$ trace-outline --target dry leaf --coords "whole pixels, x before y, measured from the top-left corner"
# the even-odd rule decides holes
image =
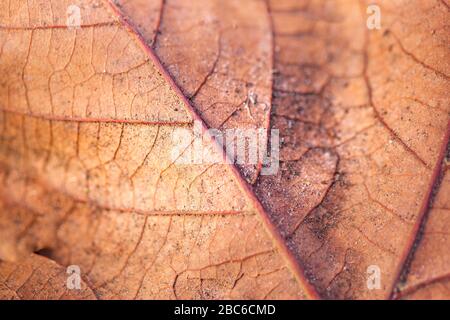
[[[448,34],[446,24],[449,9],[445,1],[380,1],[382,30],[369,30],[366,25],[368,3],[361,1],[166,0],[109,1],[10,1],[0,11],[0,88],[1,125],[0,166],[1,170],[0,259],[1,274],[1,298],[61,298],[61,267],[30,252],[42,252],[61,266],[80,265],[87,294],[78,297],[153,299],[157,298],[214,299],[388,298],[394,296],[448,297],[449,258],[440,252],[448,238],[443,228],[448,199],[446,176],[430,210],[433,191],[439,187],[441,167],[449,136]],[[198,120],[205,122],[201,129],[279,129],[281,139],[280,167],[276,175],[261,175],[262,163],[238,165],[221,163],[178,163],[191,149],[179,147],[173,136],[179,132],[219,159],[223,148],[206,133],[204,139],[194,136]],[[381,288],[372,291],[367,285],[367,268],[372,265],[381,269]],[[40,264],[44,275],[36,279],[7,271]],[[81,10],[81,26],[67,27],[67,10],[72,4]],[[41,287],[45,277],[59,289]]]
[[[420,230],[420,237],[415,250],[412,255],[404,282],[399,284],[399,291],[397,297],[412,299],[448,299],[450,296],[450,283],[449,276],[450,254],[448,249],[450,244],[449,225],[449,219],[448,212],[450,208],[450,200],[448,195],[450,194],[450,168],[448,162],[450,159],[450,153],[447,158],[447,163],[443,164],[441,176],[442,181],[439,190],[435,190],[436,194],[433,199],[432,206],[430,212],[423,230]]]
[[[85,282],[81,279],[77,290],[70,290],[67,285],[67,276],[66,269],[53,261],[39,255],[32,254],[19,264],[15,264],[6,262],[1,262],[0,273],[0,297],[3,299],[10,299],[14,300],[21,299],[48,299],[57,300],[55,299],[70,300],[77,299],[90,300],[96,298],[94,292],[89,288]]]

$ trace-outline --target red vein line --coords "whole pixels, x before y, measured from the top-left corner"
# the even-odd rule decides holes
[[[266,136],[266,145],[267,151],[263,150],[266,154],[269,149],[269,145],[271,129],[271,122],[272,106],[274,85],[274,73],[272,72],[275,65],[275,38],[274,25],[272,13],[272,9],[270,5],[269,1],[266,0],[265,2],[269,24],[271,32],[271,44],[272,48],[271,53],[271,68],[270,77],[271,77],[270,81],[272,84],[272,91],[269,97],[269,107],[267,111],[267,115],[265,121],[266,133],[265,138]],[[262,170],[263,164],[259,159],[256,168],[255,176],[252,182],[252,185],[256,183],[260,175]]]
[[[161,0],[161,6],[160,11],[158,16],[158,20],[156,26],[154,35],[151,44],[153,48],[156,44],[160,30],[162,20],[165,6],[166,4],[166,0]]]
[[[120,19],[131,35],[134,36],[141,47],[149,56],[161,74],[177,95],[183,102],[186,109],[194,119],[202,123],[202,133],[223,157],[226,161],[226,164],[244,193],[250,200],[258,214],[261,216],[262,223],[271,237],[281,256],[285,259],[288,266],[294,276],[304,289],[307,296],[313,299],[319,299],[319,295],[314,287],[308,281],[303,269],[299,264],[290,250],[287,246],[278,230],[272,222],[268,214],[263,207],[259,200],[254,193],[252,189],[236,166],[232,163],[223,149],[211,135],[208,131],[205,123],[193,107],[164,67],[159,59],[151,48],[146,45],[146,41],[127,19],[123,17],[120,10],[112,0],[104,0],[107,1],[115,15]]]
[[[411,287],[399,292],[394,298],[395,299],[401,299],[401,298],[409,295],[416,292],[421,289],[439,282],[448,280],[450,277],[450,273],[447,273],[427,280],[422,281],[416,284]]]
[[[363,78],[365,83],[367,87],[367,91],[369,99],[369,104],[373,111],[376,118],[381,124],[389,133],[393,139],[394,139],[407,151],[417,160],[421,163],[428,168],[428,164],[418,155],[416,151],[406,144],[400,136],[392,129],[381,115],[375,105],[373,99],[373,91],[371,83],[369,77],[367,73],[368,64],[367,41],[366,46],[364,54],[364,69]]]
[[[449,80],[450,77],[446,74],[436,69],[431,66],[420,60],[411,52],[406,49],[398,37],[391,31],[390,33],[397,43],[402,52],[409,57],[416,63],[420,65],[424,68],[429,70],[429,71],[433,72],[437,75],[446,79]]]
[[[91,28],[95,27],[114,26],[118,26],[118,23],[115,21],[111,21],[109,22],[103,22],[90,24],[86,24],[75,27],[73,27],[66,25],[50,25],[32,26],[26,27],[14,26],[10,26],[0,25],[0,30],[17,31],[30,31],[39,30],[60,29],[64,29]]]
[[[448,4],[447,3],[445,0],[440,0],[440,1],[446,8],[450,10],[450,5]]]
[[[192,101],[196,98],[200,91],[208,81],[211,77],[216,69],[221,56],[222,49],[221,44],[221,34],[219,34],[218,41],[218,49],[216,57],[210,69],[201,82],[195,91],[189,98]]]
[[[27,117],[39,119],[44,120],[62,122],[72,122],[95,123],[108,123],[131,124],[155,125],[176,126],[189,125],[193,123],[189,121],[165,121],[143,120],[124,119],[102,118],[93,118],[75,117],[71,117],[57,116],[45,114],[41,115],[5,109],[0,108],[0,112],[11,113],[11,114],[27,116]]]
[[[419,215],[411,233],[408,238],[407,245],[401,255],[401,259],[395,272],[395,281],[393,282],[389,291],[389,299],[395,299],[395,288],[401,279],[405,265],[406,265],[411,254],[414,248],[414,245],[418,239],[422,226],[426,223],[426,219],[431,205],[434,188],[439,181],[439,178],[441,170],[441,164],[442,164],[447,151],[447,146],[449,142],[450,134],[450,119],[447,125],[447,130],[442,140],[441,149],[437,158],[429,184],[419,212]]]

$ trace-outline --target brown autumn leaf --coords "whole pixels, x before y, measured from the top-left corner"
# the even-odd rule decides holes
[[[450,223],[448,214],[450,207],[450,168],[449,164],[450,158],[450,152],[442,167],[440,187],[433,196],[432,207],[423,230],[420,231],[420,237],[416,248],[411,257],[410,263],[403,280],[399,285],[397,297],[409,299],[447,299],[450,295],[450,281],[449,276],[450,254],[448,249],[450,244],[450,236],[448,231]]]
[[[289,141],[304,141],[302,148],[288,144],[282,157],[286,159],[285,174],[281,171],[279,176],[261,179],[256,188],[262,202],[274,213],[275,219],[301,264],[305,267],[307,276],[323,296],[331,298],[385,298],[389,297],[415,239],[416,231],[428,206],[428,197],[435,182],[436,174],[448,140],[449,121],[448,78],[448,51],[445,47],[448,38],[444,28],[449,9],[440,2],[383,1],[379,3],[383,16],[383,29],[375,33],[364,27],[366,6],[360,2],[340,1],[338,6],[325,2],[305,7],[305,21],[313,14],[320,16],[304,30],[296,30],[294,35],[285,25],[284,12],[274,15],[275,41],[280,47],[277,69],[282,70],[275,79],[273,126],[289,129],[289,120],[294,120],[294,129],[285,133]],[[372,265],[378,266],[382,274],[381,290],[366,290],[367,268]],[[286,208],[286,197],[278,186],[287,183],[291,185],[293,179],[299,179],[297,191],[287,203],[299,203],[294,209]],[[319,114],[311,123],[298,119],[289,119],[294,105],[309,115]],[[306,90],[291,84],[291,73],[299,79],[309,79],[311,84]],[[321,174],[320,178],[311,178],[311,167]],[[273,185],[275,196],[270,197],[265,191]],[[298,28],[308,25],[299,18]],[[286,218],[285,212],[290,209],[293,213]],[[424,47],[433,48],[425,51],[419,49]],[[305,99],[297,104],[295,99]],[[307,69],[310,75],[303,75]]]
[[[53,261],[39,255],[31,254],[18,264],[3,262],[0,269],[0,298],[5,299],[19,300],[26,299],[50,299],[55,300],[59,299],[66,300],[78,299],[89,300],[96,298],[94,293],[82,279],[78,290],[70,290],[66,285],[67,277],[66,268],[64,268]]]
[[[444,1],[381,1],[382,29],[369,31],[366,26],[366,3],[355,1],[157,1],[115,1],[111,9],[105,1],[74,1],[82,13],[82,27],[69,29],[65,26],[68,1],[39,1],[28,6],[25,1],[13,0],[0,16],[0,69],[5,76],[0,84],[0,102],[2,110],[2,138],[1,151],[2,195],[0,260],[19,260],[29,252],[44,249],[49,257],[62,265],[79,264],[90,287],[98,298],[299,298],[320,296],[326,298],[388,298],[396,287],[425,216],[436,216],[435,210],[428,211],[432,190],[436,188],[449,130],[447,26],[448,6]],[[172,133],[181,128],[192,132],[193,121],[201,118],[211,128],[279,128],[282,141],[278,175],[260,176],[261,164],[239,166],[240,173],[231,165],[220,164],[180,165],[173,162],[170,151]],[[435,249],[422,245],[413,260],[420,272],[419,284],[447,280],[449,264]],[[382,271],[382,289],[369,291],[366,285],[368,265],[378,265]],[[439,271],[427,266],[420,252],[440,260]],[[201,142],[215,154],[222,152],[215,142],[207,140]],[[11,268],[9,263],[1,263],[0,269]],[[443,185],[443,201],[449,200]],[[33,282],[24,280],[24,285],[33,287]],[[439,291],[445,298],[449,291]]]
[[[84,13],[81,28],[67,29],[61,20],[70,2],[41,2],[28,7],[23,1],[11,6],[2,28],[2,74],[9,74],[2,84],[1,96],[2,106],[2,224],[0,258],[4,260],[18,260],[29,251],[45,249],[50,257],[63,265],[78,264],[99,298],[300,298],[306,294],[292,274],[286,261],[287,250],[280,240],[272,241],[277,236],[267,219],[257,215],[245,188],[230,165],[175,165],[172,160],[170,146],[172,133],[180,128],[190,130],[196,117],[185,98],[169,78],[154,56],[138,37],[105,2],[81,1],[77,3]],[[27,20],[27,13],[36,14]]]

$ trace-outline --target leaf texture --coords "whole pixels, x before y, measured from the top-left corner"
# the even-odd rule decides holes
[[[309,277],[323,296],[331,298],[388,298],[412,244],[421,218],[448,140],[449,121],[448,78],[448,50],[442,46],[447,38],[443,30],[449,9],[440,3],[380,1],[383,18],[383,29],[378,32],[370,32],[365,26],[365,5],[359,2],[346,1],[334,2],[312,2],[296,11],[288,11],[274,0],[272,7],[275,30],[275,45],[280,47],[274,67],[280,72],[275,77],[272,125],[284,132],[286,144],[281,151],[281,170],[276,177],[264,177],[254,186],[262,202],[272,215]],[[383,277],[381,290],[367,290],[367,268],[371,265],[379,266]],[[434,49],[420,52],[424,46]],[[427,37],[435,29],[434,37]],[[431,26],[423,21],[433,21]]]
[[[273,48],[272,44],[270,16],[264,1],[231,1],[207,0],[190,2],[182,1],[116,1],[126,19],[137,28],[144,38],[153,48],[163,64],[195,108],[208,127],[224,130],[234,128],[246,129],[267,128],[270,116]],[[250,183],[255,181],[261,169],[260,165],[240,165],[241,172]]]
[[[273,38],[273,72],[271,127],[280,130],[283,143],[281,150],[281,170],[277,176],[259,177],[254,184],[254,191],[296,256],[299,264],[306,267],[307,276],[317,287],[322,296],[333,298],[380,298],[389,296],[411,246],[425,208],[426,200],[434,183],[434,173],[448,139],[448,63],[444,22],[449,10],[443,3],[428,3],[383,2],[383,30],[369,33],[365,25],[366,15],[364,3],[356,1],[309,1],[268,1],[266,5]],[[119,1],[126,16],[135,23],[154,48],[159,57],[185,92],[193,92],[186,84],[199,82],[198,77],[183,69],[210,47],[206,34],[215,20],[193,24],[189,13],[198,12],[196,5],[180,5],[175,1],[163,1],[159,7],[159,23],[150,30],[145,30],[145,18],[136,14],[141,6]],[[377,264],[383,270],[384,288],[375,292],[366,289],[366,267]],[[212,58],[198,58],[204,65],[213,65],[212,76],[220,69]],[[220,114],[213,113],[213,120],[205,120],[211,127],[221,128]],[[202,115],[211,105],[194,99],[193,103]],[[420,41],[433,48],[432,53],[422,51],[413,44]],[[408,36],[409,32],[424,20],[433,20]],[[214,10],[202,3],[200,7],[214,17]],[[246,126],[245,120],[237,117],[235,126]],[[187,31],[179,34],[177,27]],[[169,46],[170,39],[178,45]],[[211,77],[207,66],[204,73]],[[433,37],[425,37],[433,30]],[[232,41],[239,42],[236,34]],[[405,39],[405,45],[398,39]]]
[[[93,4],[87,1],[78,3],[93,21],[74,30],[57,27],[49,17],[38,14],[39,20],[20,25],[15,21],[2,28],[2,68],[13,68],[8,62],[15,58],[15,64],[23,66],[4,81],[2,99],[14,103],[2,107],[2,190],[3,198],[1,259],[17,260],[31,250],[50,249],[52,258],[65,265],[78,264],[92,283],[92,288],[100,298],[301,298],[306,294],[294,279],[278,246],[273,244],[265,222],[258,216],[227,165],[174,165],[170,153],[171,133],[177,129],[192,130],[193,114],[189,113],[185,99],[163,72],[158,63],[136,35],[104,4]],[[51,78],[60,73],[65,75],[65,86],[53,87]],[[58,51],[59,69],[51,63],[41,64],[42,59],[51,60],[51,52]],[[55,94],[64,92],[74,104],[65,108],[61,105],[65,100]],[[51,10],[54,16],[62,15],[56,4]],[[11,93],[7,88],[14,85],[21,89]],[[33,12],[44,7],[37,5],[26,10]],[[60,47],[63,38],[69,43]],[[15,51],[4,49],[14,45]],[[59,108],[52,110],[52,104],[57,104]]]
[[[57,264],[53,261],[39,255],[33,254],[25,258],[20,265],[6,262],[0,262],[0,299],[25,300],[36,299],[61,300],[73,300],[77,299],[90,300],[96,299],[95,294],[84,281],[81,281],[80,288],[76,290],[69,290],[66,286],[66,282],[67,278],[66,269]]]
[[[449,261],[446,254],[445,213],[448,202],[448,165],[441,166],[450,133],[449,101],[448,5],[443,1],[381,1],[382,30],[367,30],[366,1],[335,1],[253,0],[241,1],[119,0],[113,1],[10,1],[0,10],[0,71],[7,76],[0,79],[1,134],[0,155],[1,198],[0,221],[0,260],[11,261],[0,263],[1,295],[6,298],[69,298],[63,290],[42,289],[44,296],[32,293],[41,283],[22,279],[30,268],[60,275],[62,267],[29,252],[43,250],[61,266],[79,265],[90,289],[77,298],[174,299],[301,299],[305,298],[360,299],[399,297],[448,298]],[[204,122],[202,129],[279,129],[281,139],[280,168],[276,175],[261,175],[262,165],[180,164],[175,160],[188,154],[189,148],[180,148],[174,158],[173,134],[181,130],[191,139],[189,145],[201,144],[212,155],[223,160],[223,148],[206,133],[206,138],[195,137],[195,120]],[[66,28],[66,9],[72,2],[82,9],[82,25],[78,28]],[[375,264],[383,272],[380,290],[367,289],[367,267]],[[63,277],[48,275],[49,284]]]
[[[426,219],[426,223],[421,233],[416,245],[416,249],[414,252],[404,282],[399,284],[398,292],[396,296],[400,298],[413,299],[447,299],[450,295],[450,285],[449,275],[450,255],[447,249],[450,243],[448,215],[450,204],[449,193],[450,195],[450,175],[448,162],[449,158],[447,154],[447,160],[443,164],[442,169],[440,186],[435,195],[432,202],[431,208]]]

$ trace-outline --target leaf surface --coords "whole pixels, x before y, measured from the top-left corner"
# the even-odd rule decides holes
[[[447,144],[449,127],[448,72],[448,50],[444,47],[447,37],[443,30],[449,9],[441,3],[407,2],[396,3],[389,1],[380,2],[382,17],[382,30],[369,32],[366,25],[365,3],[351,1],[325,2],[312,2],[297,10],[288,10],[275,0],[272,4],[275,31],[275,45],[280,47],[274,67],[281,72],[275,76],[272,125],[280,129],[286,143],[281,151],[282,162],[279,176],[262,178],[256,186],[256,192],[273,217],[310,278],[323,296],[333,298],[384,298],[389,297],[413,242],[427,205],[427,200],[435,182],[436,174]],[[370,265],[379,266],[382,275],[381,290],[367,290],[367,269]]]
[[[273,52],[270,17],[264,1],[253,0],[247,1],[236,1],[204,0],[191,2],[181,1],[120,1],[115,1],[126,19],[137,28],[147,42],[151,45],[163,64],[195,108],[208,127],[222,130],[231,129],[249,129],[262,128],[267,129],[270,116],[272,72],[272,60]],[[244,177],[250,182],[255,182],[262,165],[238,164]]]
[[[440,185],[434,196],[430,210],[428,214],[424,228],[420,233],[420,237],[417,241],[407,273],[403,282],[399,283],[397,297],[409,299],[447,299],[450,295],[450,282],[449,275],[450,255],[448,249],[450,242],[449,228],[450,188],[450,174],[448,162],[449,157],[443,164],[440,179]]]
[[[2,194],[0,259],[17,260],[31,250],[50,249],[50,256],[62,265],[79,264],[98,298],[293,298],[316,297],[316,291],[324,298],[388,298],[396,287],[407,295],[448,296],[445,281],[449,265],[427,231],[407,273],[408,259],[420,236],[419,229],[435,229],[441,207],[428,208],[437,182],[449,135],[449,66],[446,25],[448,6],[444,1],[381,1],[382,30],[367,30],[366,2],[362,1],[128,1],[120,0],[109,6],[104,2],[77,1],[83,12],[81,29],[65,28],[65,11],[69,3],[64,1],[30,4],[18,0],[2,11],[0,34],[0,69],[6,76],[0,84],[2,132],[1,157]],[[182,130],[196,144],[193,121],[202,119],[207,127],[218,129],[279,129],[281,138],[280,169],[275,176],[260,175],[262,164],[233,166],[222,164],[179,164],[173,156],[173,133]],[[367,267],[377,265],[383,274],[380,290],[367,289]],[[218,158],[223,152],[216,142],[208,139],[199,142]],[[447,199],[445,177],[436,201],[443,204]],[[181,148],[175,158],[185,157],[190,148]],[[439,234],[437,241],[445,241],[445,235]],[[403,285],[401,274],[409,275]]]
[[[174,130],[180,130],[188,136],[192,131],[193,114],[184,97],[137,35],[103,2],[78,1],[77,5],[83,9],[82,27],[68,30],[57,17],[63,17],[68,3],[42,1],[29,6],[24,2],[17,1],[4,21],[1,31],[1,72],[8,75],[1,85],[2,115],[2,225],[0,257],[6,260],[18,260],[30,250],[46,249],[52,258],[64,265],[78,264],[99,298],[299,298],[306,294],[287,266],[285,247],[274,244],[268,222],[257,215],[228,164],[175,165],[175,161],[186,152],[186,147],[173,156],[171,147]],[[36,13],[35,19],[28,19],[27,12]],[[213,144],[205,141],[205,149]]]
[[[73,300],[77,299],[90,300],[96,299],[94,293],[82,279],[80,281],[80,287],[76,290],[69,290],[66,285],[67,277],[66,268],[64,268],[53,261],[39,255],[33,254],[25,258],[20,265],[7,262],[0,262],[0,299],[25,300],[38,299],[42,300],[46,299],[51,300]]]
[[[322,296],[332,298],[385,298],[390,296],[421,223],[448,137],[449,110],[448,89],[448,50],[446,46],[445,20],[448,15],[448,7],[444,2],[424,3],[419,1],[410,3],[384,1],[380,3],[383,18],[381,30],[369,31],[366,26],[366,8],[369,3],[354,1],[286,1],[265,2],[272,34],[273,67],[270,127],[279,130],[282,139],[280,172],[275,176],[262,176],[247,180],[253,184],[253,191],[278,228],[300,265],[306,268],[307,276],[315,285]],[[227,22],[227,6],[221,6],[220,15],[214,10],[215,2],[189,4],[172,1],[161,2],[157,13],[158,23],[147,29],[146,18],[138,13],[143,5],[119,0],[128,19],[136,24],[144,37],[151,43],[160,59],[189,97],[192,85],[205,79],[192,73],[189,66],[193,64],[205,67],[206,85],[199,91],[213,100],[204,101],[194,98],[192,102],[212,128],[221,128],[221,113],[204,114],[214,102],[221,101],[209,90],[224,58],[202,57],[210,49],[214,32],[215,21],[219,21],[219,29]],[[367,268],[372,265],[379,266],[383,274],[382,290],[369,291],[366,286]],[[250,19],[239,21],[232,10],[237,30],[245,30]],[[231,40],[244,48],[247,37],[242,38],[236,30]],[[257,21],[266,21],[264,10],[253,9],[250,14],[264,17]],[[246,126],[245,119],[236,116],[233,127]],[[221,82],[222,90],[228,93],[229,83]],[[203,21],[204,16],[217,17]],[[243,8],[254,3],[248,0]]]

